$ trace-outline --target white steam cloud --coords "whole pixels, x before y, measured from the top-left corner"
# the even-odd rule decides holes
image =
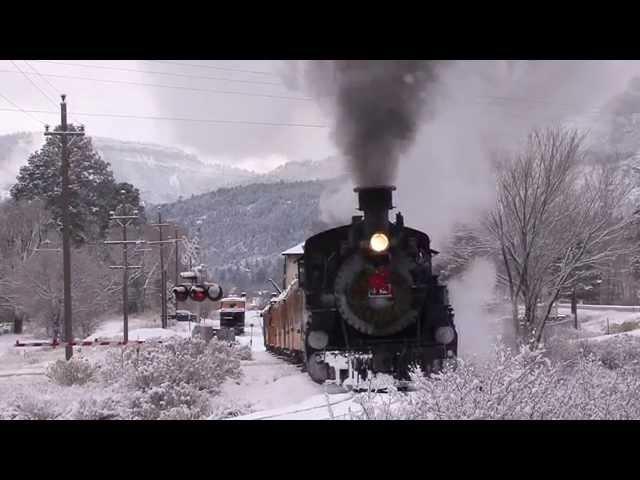
[[[495,316],[490,315],[484,306],[493,300],[496,274],[494,265],[486,259],[479,258],[474,261],[462,275],[450,281],[448,286],[450,291],[451,302],[454,307],[455,322],[459,337],[458,356],[465,358],[469,356],[485,357],[490,353],[493,344],[499,331],[495,322]]]

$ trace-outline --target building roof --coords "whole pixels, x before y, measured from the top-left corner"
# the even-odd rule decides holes
[[[305,242],[304,241],[286,250],[281,253],[283,255],[303,255],[304,253],[304,246]]]

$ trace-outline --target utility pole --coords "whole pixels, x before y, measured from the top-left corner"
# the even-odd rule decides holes
[[[149,225],[158,228],[159,232],[159,241],[155,242],[147,242],[151,245],[158,244],[160,247],[160,260],[161,282],[161,324],[162,328],[167,328],[167,318],[166,279],[167,272],[166,272],[164,264],[164,243],[171,243],[173,240],[164,241],[162,228],[172,226],[169,224],[163,224],[162,221],[161,212],[158,210],[158,223]]]
[[[574,328],[576,329],[580,328],[579,327],[577,312],[577,304],[576,289],[574,285],[572,292],[571,303],[571,311],[574,318]]]
[[[68,151],[68,137],[80,137],[84,136],[84,128],[81,124],[79,131],[68,131],[66,95],[61,95],[61,129],[50,133],[48,124],[45,127],[45,136],[59,136],[61,141],[61,180],[62,185],[61,192],[62,224],[63,281],[64,285],[64,323],[65,341],[69,343],[73,341],[72,322],[71,273],[70,246],[70,233],[69,210],[70,206],[69,177],[70,165]],[[73,349],[71,345],[67,344],[65,347],[65,356],[66,360],[70,360],[73,354]]]
[[[105,241],[104,244],[118,244],[122,245],[122,265],[118,265],[110,266],[109,268],[123,270],[123,339],[124,343],[128,343],[128,271],[131,269],[140,269],[143,265],[128,265],[128,244],[134,244],[138,245],[146,242],[139,240],[127,241],[127,228],[133,220],[138,219],[138,211],[134,210],[132,215],[127,215],[127,206],[123,204],[119,205],[115,212],[110,211],[110,220],[114,220],[119,224],[122,229],[122,240],[118,241]]]
[[[174,234],[175,256],[175,274],[174,285],[177,287],[179,278],[179,245],[178,228],[174,228]],[[178,307],[178,301],[175,297],[175,309],[177,313]]]

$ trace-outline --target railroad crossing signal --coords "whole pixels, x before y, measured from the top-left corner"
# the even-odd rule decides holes
[[[189,285],[178,285],[172,289],[172,292],[177,302],[182,302],[186,301],[189,297],[189,293],[190,287]]]
[[[182,284],[175,287],[172,290],[173,295],[178,302],[183,302],[190,298],[197,302],[201,302],[207,299],[207,298],[212,301],[217,301],[221,299],[223,295],[222,289],[218,284],[212,283],[204,283],[202,284],[196,284],[192,285]]]

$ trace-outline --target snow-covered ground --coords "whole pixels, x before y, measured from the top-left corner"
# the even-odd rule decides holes
[[[353,412],[359,408],[351,400],[352,394],[335,393],[328,387],[317,384],[311,380],[307,374],[298,367],[273,356],[265,350],[262,329],[262,319],[257,311],[248,311],[246,321],[246,335],[235,338],[242,344],[251,345],[253,360],[242,362],[243,377],[238,381],[229,381],[223,386],[222,397],[249,408],[252,413],[234,418],[240,420],[267,419],[329,419],[332,415],[336,418],[347,414],[350,406]],[[252,336],[249,325],[254,324]],[[329,408],[328,403],[333,404]]]
[[[316,384],[300,368],[266,352],[263,341],[262,320],[257,311],[247,311],[245,335],[236,337],[237,342],[251,347],[253,359],[240,362],[243,373],[242,379],[226,381],[221,392],[221,399],[240,406],[247,414],[234,418],[240,420],[299,419],[313,419],[348,418],[351,413],[360,412],[360,407],[354,401],[354,395],[326,386]],[[64,348],[15,348],[15,340],[30,341],[36,340],[28,335],[0,334],[0,389],[10,390],[12,386],[47,382],[44,372],[49,364],[64,357]],[[640,335],[640,329],[616,335],[605,335],[608,321],[610,327],[628,321],[640,320],[640,313],[633,310],[603,307],[599,309],[579,309],[580,331],[592,340],[601,341],[620,335]],[[157,317],[146,316],[130,317],[129,340],[146,340],[152,338],[166,338],[172,336],[190,336],[196,324],[187,322],[173,322],[167,330],[159,328]],[[106,320],[87,340],[122,340],[123,327],[121,317]],[[110,347],[86,347],[74,349],[75,354],[97,361]],[[570,314],[569,308],[560,307],[559,314]],[[214,319],[204,323],[218,326]]]
[[[318,419],[339,418],[359,408],[351,402],[351,395],[342,393],[333,394],[327,387],[316,384],[299,368],[266,352],[263,340],[262,321],[258,311],[247,311],[245,335],[236,337],[238,343],[251,346],[253,359],[241,362],[243,377],[237,381],[227,381],[221,394],[222,399],[238,404],[251,413],[237,419]],[[48,365],[64,357],[64,348],[39,347],[15,348],[15,340],[30,341],[36,340],[28,335],[16,335],[8,334],[0,336],[0,389],[10,389],[12,385],[33,385],[48,382],[44,374]],[[129,340],[146,340],[152,338],[164,338],[177,335],[187,337],[191,335],[195,323],[183,322],[173,322],[167,330],[159,328],[157,319],[148,315],[140,317],[132,316],[129,320]],[[95,332],[83,340],[122,340],[123,321],[117,317],[103,322]],[[99,360],[110,349],[119,347],[76,347],[73,355],[85,357],[90,360]],[[215,319],[204,324],[216,324]]]
[[[600,335],[606,335],[607,331],[607,321],[610,328],[615,325],[619,325],[625,322],[632,321],[640,321],[640,313],[626,307],[624,310],[612,308],[611,306],[599,306],[601,309],[585,309],[578,307],[578,312],[579,328],[589,336]],[[570,308],[562,307],[558,309],[558,313],[568,315],[572,314]]]

